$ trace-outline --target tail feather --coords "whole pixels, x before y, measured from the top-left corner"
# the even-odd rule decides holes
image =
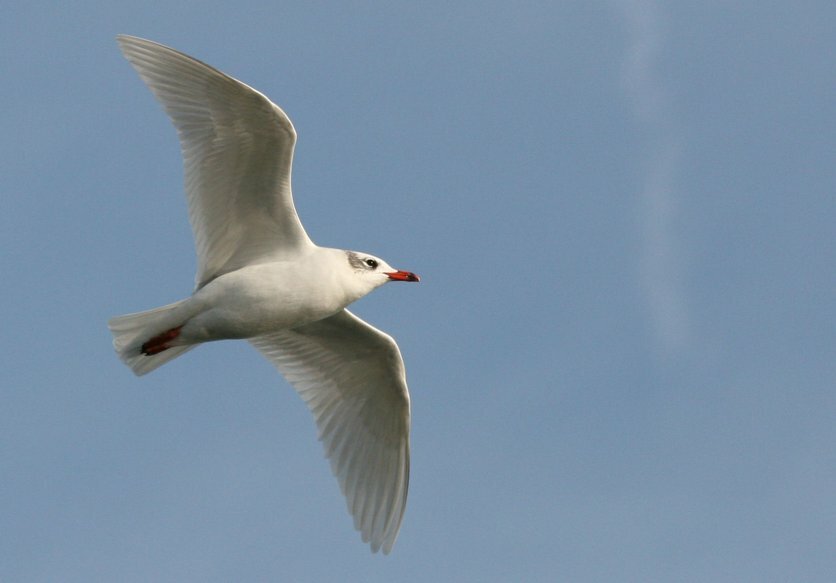
[[[149,355],[143,353],[142,348],[143,344],[160,333],[182,323],[173,319],[173,312],[187,300],[182,300],[175,303],[142,312],[129,314],[112,318],[107,324],[113,335],[113,345],[121,360],[137,375],[143,375],[154,370],[169,361],[195,347],[196,345],[173,346],[155,354]]]

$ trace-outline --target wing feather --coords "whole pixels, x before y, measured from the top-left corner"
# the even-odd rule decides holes
[[[285,113],[260,92],[204,63],[175,50],[151,41],[129,36],[118,36],[121,50],[162,105],[178,131],[184,163],[185,187],[198,260],[196,284],[201,287],[219,275],[250,264],[264,262],[312,244],[298,218],[291,194],[291,167],[297,133]]]
[[[397,344],[391,337],[371,326],[344,309],[332,317],[292,330],[285,330],[249,340],[280,370],[306,403],[315,418],[326,455],[339,482],[356,529],[375,552],[380,549],[387,554],[396,540],[404,512],[408,488],[410,407],[403,363]]]

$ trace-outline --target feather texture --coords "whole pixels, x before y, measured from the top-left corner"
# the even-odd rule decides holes
[[[244,266],[274,260],[312,244],[296,214],[291,191],[291,169],[296,133],[287,115],[260,92],[204,63],[168,47],[147,40],[119,35],[118,40],[123,53],[162,105],[178,131],[184,163],[185,187],[198,260],[196,287],[201,287],[216,277]]]
[[[409,447],[410,405],[403,363],[398,347],[392,338],[344,310],[333,316],[292,330],[286,330],[250,339],[251,343],[275,365],[295,388],[314,416],[326,454],[344,495],[355,526],[374,551],[389,552],[397,538],[406,503],[409,473]]]

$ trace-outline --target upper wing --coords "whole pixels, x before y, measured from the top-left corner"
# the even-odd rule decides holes
[[[314,415],[327,456],[338,479],[356,528],[375,553],[381,546],[388,555],[397,537],[406,503],[409,471],[409,447],[410,405],[403,363],[398,347],[393,339],[344,309],[334,316],[300,327],[250,339],[252,343],[278,368],[295,388]]]
[[[130,36],[118,36],[121,50],[166,110],[178,131],[184,160],[186,192],[198,259],[196,282],[199,287],[221,274],[312,244],[297,216],[291,195],[291,169],[296,133],[287,115],[260,92],[189,56],[154,42]]]

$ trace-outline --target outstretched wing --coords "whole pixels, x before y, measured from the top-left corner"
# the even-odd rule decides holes
[[[129,36],[118,36],[121,50],[163,106],[178,131],[184,160],[185,184],[190,220],[194,234],[198,261],[196,284],[200,287],[219,275],[250,264],[265,262],[312,244],[299,220],[293,203],[291,189],[291,169],[296,133],[287,115],[261,93],[213,68],[180,52],[151,41]]]
[[[249,339],[284,375],[295,388],[314,415],[325,450],[354,520],[355,527],[375,552],[381,548],[388,554],[397,538],[406,503],[409,471],[410,404],[403,363],[398,347],[393,339],[344,309],[334,316],[298,328]]]

